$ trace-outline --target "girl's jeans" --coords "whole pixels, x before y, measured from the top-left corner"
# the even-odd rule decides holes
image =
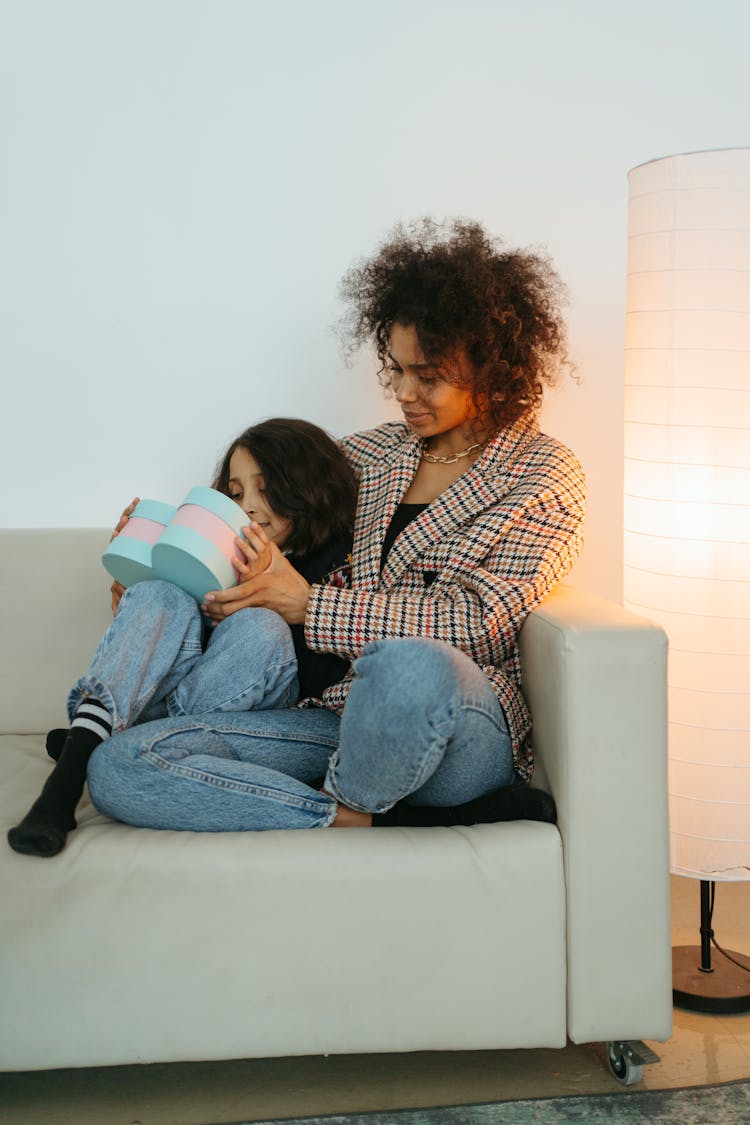
[[[258,708],[289,707],[296,702],[298,692],[296,659],[290,629],[277,613],[260,608],[235,613],[210,632],[205,651],[202,642],[205,626],[196,601],[172,583],[146,580],[126,590],[112,623],[105,633],[84,676],[74,685],[68,700],[68,713],[71,720],[82,698],[94,696],[112,715],[114,733],[151,719],[211,712],[239,712]]]
[[[148,630],[126,655],[106,654],[126,599],[140,588],[168,584],[142,583],[128,591],[86,678],[72,692],[74,702],[84,690],[114,709],[116,733],[97,748],[89,762],[88,779],[92,801],[100,811],[126,823],[155,828],[200,831],[235,831],[325,827],[335,819],[338,802],[363,812],[383,812],[405,797],[412,804],[439,806],[459,804],[514,781],[511,745],[504,714],[484,675],[469,657],[443,642],[419,638],[374,641],[354,664],[355,675],[343,717],[322,708],[295,708],[297,683],[291,634],[282,619],[269,611],[240,611],[221,623],[203,655],[200,651],[200,612],[189,626],[176,624],[183,614],[166,613],[164,630]],[[123,679],[117,683],[101,674],[107,658],[119,664]],[[158,708],[169,717],[151,720]]]

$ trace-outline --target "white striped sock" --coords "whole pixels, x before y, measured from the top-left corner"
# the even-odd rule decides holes
[[[109,737],[112,731],[112,717],[99,701],[94,699],[87,699],[80,704],[76,711],[71,724],[72,728],[83,727],[98,735],[102,739]]]

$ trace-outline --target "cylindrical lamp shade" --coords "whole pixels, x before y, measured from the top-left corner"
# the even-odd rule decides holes
[[[679,154],[642,165],[630,171],[625,397],[624,592],[626,605],[661,624],[669,636],[669,765],[671,864],[673,873],[714,881],[750,879],[750,148]]]

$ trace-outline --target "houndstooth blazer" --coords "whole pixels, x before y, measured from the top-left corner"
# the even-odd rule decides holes
[[[505,713],[513,743],[515,766],[521,778],[531,777],[530,718],[523,696],[517,638],[525,618],[572,565],[581,546],[585,498],[584,477],[579,463],[565,446],[542,433],[534,419],[523,419],[494,438],[473,465],[399,534],[380,573],[380,557],[386,530],[420,463],[420,442],[403,423],[389,423],[344,439],[342,444],[361,480],[354,535],[351,589],[317,585],[312,588],[305,624],[305,640],[311,649],[356,659],[368,642],[382,638],[418,636],[442,639],[469,655],[487,676]],[[324,692],[322,705],[342,713],[352,677],[352,672]]]

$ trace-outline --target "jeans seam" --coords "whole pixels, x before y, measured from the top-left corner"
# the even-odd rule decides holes
[[[223,778],[198,769],[173,762],[149,749],[141,757],[159,769],[177,776],[214,788],[243,795],[250,795],[267,799],[298,809],[317,813],[322,811],[318,802],[286,793],[282,790],[251,783],[244,783],[235,779]]]
[[[495,713],[484,705],[472,702],[465,702],[458,705],[458,711],[470,711],[480,715],[487,720],[503,735],[509,735],[507,723],[499,719]]]
[[[431,772],[430,777],[441,763],[450,736],[450,732],[444,737],[439,734],[439,729],[435,729],[430,732],[431,736],[429,745],[421,756],[418,763],[415,762],[415,767],[409,782],[409,793],[413,792],[424,784],[427,779],[424,775],[426,765],[431,764],[434,760],[436,750],[440,745],[443,751],[440,755],[439,760]],[[455,714],[451,714],[446,720],[442,720],[441,726],[449,722],[451,730],[455,730],[456,719]]]
[[[307,731],[303,737],[288,736],[281,732],[274,732],[272,737],[275,741],[311,743],[318,746],[330,748],[335,751],[338,746],[338,740],[326,737],[313,735]],[[210,729],[217,733],[234,737],[268,738],[268,731],[261,728],[252,730],[245,728],[239,730],[229,726],[221,726],[212,722]]]
[[[159,732],[148,742],[142,754],[151,752],[158,753],[155,748],[162,742],[177,735],[199,731],[208,731],[233,737],[269,738],[269,731],[263,727],[250,729],[245,726],[239,729],[225,723],[221,724],[215,722],[205,723],[195,719],[191,722],[187,722],[178,728],[172,729],[166,734]],[[313,734],[306,732],[299,736],[288,735],[283,732],[274,731],[271,737],[277,741],[310,743],[335,750],[338,745],[338,739]],[[187,720],[190,716],[184,716]]]

